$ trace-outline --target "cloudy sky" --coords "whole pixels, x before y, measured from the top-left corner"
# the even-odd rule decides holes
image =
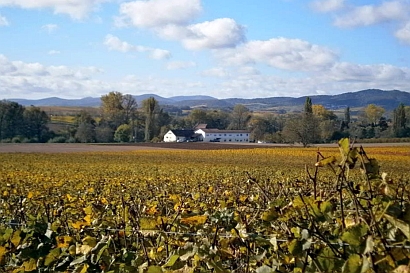
[[[200,0],[152,0],[136,1],[102,0],[0,0],[0,99],[15,98],[42,98],[54,96],[66,98],[98,97],[113,90],[135,95],[153,93],[166,97],[181,95],[208,95],[220,98],[235,97],[248,98],[282,96],[298,97],[303,95],[334,94],[371,88],[410,91],[410,0]]]

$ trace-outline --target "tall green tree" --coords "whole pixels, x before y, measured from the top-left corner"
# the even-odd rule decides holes
[[[304,109],[304,113],[295,116],[290,118],[286,123],[283,131],[283,135],[286,141],[293,142],[299,142],[305,147],[312,143],[320,141],[320,131],[319,120],[313,113],[312,101],[311,101],[310,97],[307,97],[305,102]]]
[[[236,130],[241,130],[246,129],[247,125],[247,123],[251,117],[251,116],[250,112],[248,108],[241,104],[236,104],[233,109],[233,110],[231,114],[231,122],[229,126],[229,129]]]
[[[208,123],[208,112],[202,109],[193,109],[189,114],[187,118],[191,125],[190,127],[194,127],[196,125],[204,123]]]
[[[250,120],[248,124],[248,125],[251,130],[251,136],[253,140],[257,141],[261,141],[265,140],[264,137],[267,132],[269,126],[267,121],[264,117],[260,116],[253,116]]]
[[[209,111],[207,114],[207,123],[209,128],[223,129],[227,129],[229,125],[230,119],[229,113],[225,111],[219,110],[212,110],[214,111]]]
[[[344,122],[346,123],[347,127],[348,125],[351,121],[351,118],[350,107],[346,107],[344,113]]]
[[[385,113],[385,109],[383,107],[375,105],[376,104],[370,104],[365,108],[364,112],[368,122],[372,124],[378,124],[380,119],[383,115]]]
[[[105,122],[109,124],[114,130],[122,124],[128,124],[132,123],[132,120],[135,119],[137,108],[137,103],[135,99],[130,95],[125,95],[120,92],[114,91],[101,97],[101,103],[102,117]]]
[[[91,143],[96,141],[96,136],[95,125],[91,124],[93,123],[81,122],[83,123],[80,123],[75,134],[75,137],[78,142],[85,143]]]
[[[96,140],[96,132],[95,130],[96,126],[96,122],[94,118],[92,117],[90,113],[84,110],[81,110],[80,113],[75,116],[75,118],[74,122],[76,126],[76,132],[74,136],[76,140],[82,143],[86,143],[95,142]]]
[[[24,110],[24,119],[25,127],[24,125],[25,131],[25,135],[29,138],[36,137],[38,141],[43,142],[47,140],[48,130],[47,123],[49,122],[49,118],[45,111],[43,111],[38,107],[32,106]]]
[[[286,121],[282,134],[286,142],[294,142],[301,143],[305,147],[312,143],[316,143],[316,142],[320,141],[320,128],[318,119],[314,115],[310,113],[305,113],[292,117]]]
[[[90,124],[95,126],[96,125],[96,121],[95,120],[89,112],[85,110],[81,110],[80,113],[75,116],[74,121],[75,125],[78,126],[83,123]]]
[[[130,125],[126,124],[122,124],[124,125],[120,125],[115,132],[114,136],[114,140],[118,142],[128,142],[132,139],[130,137],[132,133],[132,129]]]
[[[158,128],[157,129],[156,119],[160,109],[159,108],[159,104],[157,100],[153,97],[151,97],[147,99],[142,101],[142,106],[145,116],[145,141],[148,142],[152,140]]]
[[[23,115],[24,111],[24,107],[16,102],[4,101],[0,101],[0,140],[3,139],[12,138],[20,134],[23,134],[22,129],[24,125],[24,119]]]
[[[305,103],[304,106],[304,113],[307,114],[311,114],[313,113],[312,102],[310,97],[306,97]]]
[[[123,96],[123,98],[122,105],[124,109],[124,120],[129,124],[131,124],[134,119],[136,118],[137,112],[137,106],[138,106],[137,102],[133,96],[129,94],[127,94]]]
[[[406,116],[405,107],[403,103],[399,103],[401,104],[394,110],[393,114],[393,132],[396,137],[402,137],[405,135],[406,121]]]
[[[406,119],[406,127],[409,128],[410,128],[410,106],[406,106],[404,107]]]

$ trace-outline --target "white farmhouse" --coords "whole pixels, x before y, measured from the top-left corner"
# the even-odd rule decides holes
[[[196,136],[194,130],[169,130],[164,136],[163,141],[166,142],[180,142],[193,141],[197,141]]]
[[[203,128],[196,130],[195,133],[201,136],[198,139],[199,141],[208,142],[250,142],[250,131],[244,130],[226,130],[212,129]]]

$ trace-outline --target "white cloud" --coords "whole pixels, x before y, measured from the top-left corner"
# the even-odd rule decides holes
[[[244,67],[239,67],[238,69],[238,73],[242,75],[259,75],[260,73],[260,71],[254,67],[248,66],[242,66]]]
[[[246,40],[245,33],[245,28],[230,18],[220,18],[215,20],[186,26],[170,25],[155,29],[155,31],[161,38],[180,41],[184,47],[190,50],[212,49],[216,49],[234,47]]]
[[[239,44],[246,40],[245,35],[245,28],[237,23],[233,19],[227,18],[221,18],[213,21],[207,21],[199,24],[191,25],[187,27],[187,34],[182,41],[183,45],[188,49],[192,49],[194,50],[207,48],[210,49],[216,49],[221,48],[234,47]]]
[[[384,2],[379,5],[367,5],[355,7],[350,11],[344,14],[337,17],[334,24],[339,27],[350,27],[367,26],[385,22],[405,20],[405,19],[410,17],[410,6],[407,0],[398,0],[396,1],[388,1]]]
[[[229,76],[229,75],[228,71],[224,68],[220,67],[217,67],[209,69],[203,71],[201,74],[202,76],[213,77],[223,78]]]
[[[0,0],[0,6],[7,6],[18,7],[28,9],[36,9],[49,8],[53,10],[57,14],[67,14],[75,19],[81,19],[87,16],[87,14],[100,4],[104,2],[111,1],[109,0],[60,0],[56,1],[50,0]]]
[[[129,44],[128,42],[120,40],[119,38],[110,34],[108,34],[105,38],[104,43],[109,49],[110,50],[118,51],[126,53],[129,52],[138,52],[142,53],[147,52],[152,59],[167,59],[171,57],[171,53],[170,52],[166,50],[147,47],[136,45]]]
[[[147,48],[147,50],[150,54],[150,58],[157,60],[170,59],[172,55],[168,50],[158,49]]]
[[[291,39],[280,37],[264,41],[257,40],[249,42],[235,49],[227,49],[216,52],[216,57],[221,60],[222,63],[228,65],[244,65],[256,63],[264,63],[276,68],[287,70],[300,71],[314,71],[326,69],[332,66],[338,58],[337,54],[328,48],[315,45],[299,39]]]
[[[241,75],[229,78],[222,82],[219,89],[219,93],[224,94],[235,94],[235,97],[246,97],[250,98],[276,96],[290,96],[295,97],[316,94],[336,94],[373,88],[378,88],[386,90],[390,90],[394,89],[401,90],[410,90],[410,69],[381,64],[377,65],[359,65],[348,63],[337,63],[328,71],[321,73],[313,73],[309,76],[303,77],[284,77],[284,76],[256,74],[252,75]]]
[[[168,79],[161,76],[144,76],[130,75],[114,81],[107,80],[101,69],[93,67],[46,66],[40,63],[28,63],[20,61],[12,61],[0,54],[0,86],[2,86],[1,99],[17,97],[34,98],[41,98],[53,96],[72,98],[91,96],[96,97],[114,90],[132,94],[153,93],[165,96],[205,94],[220,98],[227,97],[239,97],[246,98],[280,96],[300,96],[321,93],[333,94],[370,88],[410,90],[410,68],[393,66],[385,64],[371,65],[361,65],[349,63],[336,63],[327,69],[319,72],[307,72],[294,77],[283,73],[277,74],[273,73],[267,74],[259,73],[253,66],[247,66],[236,68],[217,67],[204,71],[206,75],[218,78],[202,82],[192,78],[175,77]]]
[[[6,17],[2,16],[1,15],[0,13],[0,27],[3,26],[8,26],[9,24],[9,22]]]
[[[185,48],[192,50],[211,49],[233,47],[245,40],[245,28],[230,18],[222,18],[195,24],[190,24],[202,11],[201,0],[149,0],[147,1],[134,1],[120,4],[120,16],[115,19],[115,23],[118,27],[129,26],[148,29],[165,39],[181,41]]]
[[[173,40],[178,40],[183,44],[185,48],[192,50],[210,49],[214,49],[234,47],[246,40],[245,35],[245,28],[230,18],[222,18],[214,20],[186,26],[170,25],[164,26],[166,27],[156,29],[157,34],[163,38]]]
[[[117,21],[117,22],[143,28],[152,28],[161,27],[169,25],[186,25],[199,15],[202,10],[201,1],[199,0],[150,0],[146,1],[137,1],[122,3],[120,6],[120,16]]]
[[[410,68],[401,68],[386,64],[370,65],[363,65],[341,62],[343,63],[338,63],[330,69],[329,73],[325,73],[331,80],[340,81],[364,82],[385,83],[391,83],[405,81],[410,81]]]
[[[259,75],[261,74],[259,70],[254,67],[250,66],[242,66],[238,67],[229,68],[223,67],[216,67],[212,68],[202,71],[201,75],[206,77],[225,78],[234,77],[236,78],[244,76],[252,76]]]
[[[54,24],[45,24],[47,25],[43,25],[41,28],[49,33],[51,33],[57,30],[58,29],[58,25]]]
[[[14,97],[36,97],[41,98],[47,96],[59,96],[62,94],[69,97],[76,97],[80,94],[85,96],[95,94],[104,84],[97,80],[91,79],[94,76],[103,72],[95,67],[88,67],[70,68],[66,66],[45,66],[39,63],[27,63],[20,61],[11,61],[3,55],[0,55],[0,86],[2,86],[2,95],[9,98]]]
[[[400,40],[405,43],[409,44],[410,46],[410,20],[407,24],[398,30],[396,31],[395,36]]]
[[[196,63],[191,61],[190,62],[182,61],[172,61],[174,62],[170,62],[166,65],[166,69],[171,70],[187,69],[196,66]]]
[[[316,0],[311,3],[311,7],[315,10],[319,12],[330,12],[342,9],[345,5],[345,0]]]
[[[56,50],[52,50],[48,51],[48,54],[51,55],[56,55],[62,53],[60,51]]]

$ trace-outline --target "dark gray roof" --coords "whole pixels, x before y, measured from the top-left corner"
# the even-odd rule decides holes
[[[171,130],[175,136],[181,137],[190,138],[194,135],[194,130]]]

